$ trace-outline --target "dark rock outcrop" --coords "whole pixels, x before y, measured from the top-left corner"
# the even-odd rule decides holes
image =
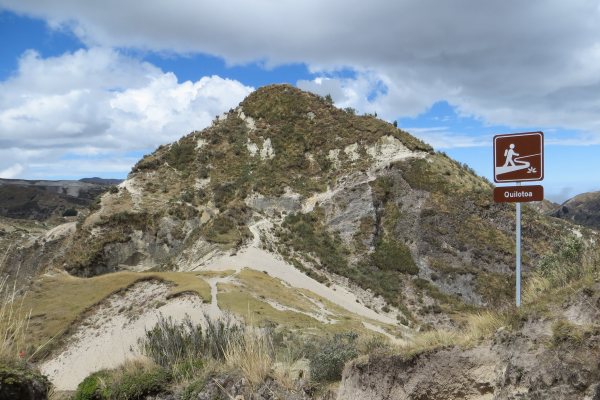
[[[0,366],[0,400],[46,400],[48,397],[48,391],[50,387],[50,383],[46,377],[26,367],[18,367]]]

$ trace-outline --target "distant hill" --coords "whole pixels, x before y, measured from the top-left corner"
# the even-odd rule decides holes
[[[580,225],[596,229],[600,229],[600,191],[592,192],[580,194],[568,200],[558,207],[552,214],[557,217],[571,221]]]
[[[83,178],[78,181],[89,183],[101,185],[117,185],[124,181],[121,179],[108,179],[96,177],[91,177],[93,178]]]
[[[87,209],[97,197],[111,186],[122,182],[118,180],[95,178],[87,178],[80,180],[33,180],[11,179],[0,179],[0,216],[21,219],[46,220],[54,216],[61,216],[65,213],[73,215],[73,210]]]

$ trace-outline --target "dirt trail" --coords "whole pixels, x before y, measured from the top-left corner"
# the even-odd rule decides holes
[[[205,280],[209,283],[211,290],[211,302],[208,309],[208,315],[214,319],[222,317],[223,313],[218,304],[217,296],[218,292],[218,284],[223,283],[229,283],[233,281],[233,276],[227,276],[229,277],[211,278]]]
[[[238,272],[244,268],[267,272],[270,276],[275,277],[295,288],[307,289],[352,313],[384,323],[397,325],[397,321],[387,316],[382,315],[358,302],[357,297],[345,288],[339,285],[333,285],[329,287],[313,279],[286,262],[281,257],[260,248],[260,234],[261,228],[270,228],[272,223],[265,218],[248,226],[254,237],[249,246],[232,255],[224,255],[208,261],[196,270],[203,270],[222,271],[234,269]]]

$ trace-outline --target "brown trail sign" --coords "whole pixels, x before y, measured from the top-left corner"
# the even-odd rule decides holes
[[[534,186],[521,186],[521,182],[528,181],[538,181],[543,179],[544,175],[543,169],[544,163],[543,147],[544,143],[542,132],[528,132],[523,133],[496,135],[493,140],[494,178],[496,183],[509,182],[516,182],[518,186],[498,187],[494,188],[494,201],[499,202],[516,202],[516,208],[516,304],[518,308],[521,303],[521,202],[538,201],[543,200],[543,187],[538,185]]]
[[[528,132],[524,133],[497,135],[494,138],[494,179],[496,183],[507,182],[538,181],[543,179],[543,169],[544,165],[543,152],[543,132]]]
[[[494,202],[525,202],[542,201],[544,197],[543,185],[533,185],[531,186],[510,186],[496,187],[494,190]]]

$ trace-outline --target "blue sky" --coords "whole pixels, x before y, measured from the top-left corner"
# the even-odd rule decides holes
[[[180,0],[165,4],[133,1],[124,5],[110,0],[101,6],[58,0],[51,6],[28,0],[0,0],[0,176],[13,178],[58,179],[95,176],[124,178],[137,159],[157,146],[209,125],[212,118],[234,106],[254,89],[267,84],[286,82],[320,94],[330,93],[339,107],[353,106],[360,112],[376,112],[387,121],[398,120],[399,126],[491,179],[492,138],[493,134],[544,130],[546,141],[545,189],[547,198],[559,202],[578,193],[600,189],[600,95],[600,2],[575,0],[568,8],[557,2],[539,5],[508,1],[474,6],[466,0],[455,0],[453,6],[440,5],[432,0],[370,3],[310,0],[304,3],[257,1],[251,8],[245,1],[225,9],[218,1],[208,0],[202,7]]]

